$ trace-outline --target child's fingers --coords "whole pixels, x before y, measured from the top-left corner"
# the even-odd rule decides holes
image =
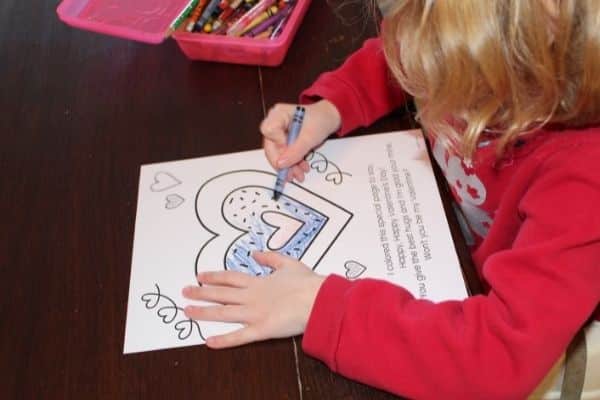
[[[261,340],[254,328],[250,326],[248,326],[227,334],[209,337],[206,342],[207,346],[214,349],[219,349],[238,346]]]
[[[291,169],[288,169],[288,172],[285,179],[286,181],[286,183],[292,182],[295,178],[295,176],[293,172],[293,169],[289,168]]]
[[[298,165],[302,170],[304,173],[308,173],[310,171],[310,167],[307,161],[306,160],[302,160]]]
[[[294,180],[294,176],[292,171],[290,170],[287,175],[285,180],[286,182],[287,183],[292,182]]]
[[[292,173],[295,180],[299,182],[303,182],[305,177],[304,176],[304,171],[297,165],[296,165],[292,167]]]
[[[236,323],[242,323],[246,321],[247,317],[247,312],[245,308],[246,307],[225,305],[216,305],[212,306],[188,306],[183,310],[186,317],[196,320],[207,321],[214,321]]]
[[[295,179],[301,182],[304,180],[304,173],[308,172],[309,168],[303,157],[312,149],[313,145],[311,137],[311,132],[305,130],[301,132],[299,137],[291,146],[286,146],[287,138],[287,131],[290,121],[295,109],[295,105],[285,104],[277,104],[270,109],[268,114],[261,124],[260,128],[264,138],[263,145],[267,159],[274,169],[279,170],[283,168],[291,168],[290,172],[286,178],[289,182]],[[292,168],[296,163],[300,164],[300,169]]]
[[[199,300],[219,303],[224,304],[241,304],[243,301],[241,294],[242,293],[241,289],[218,286],[188,286],[183,289],[182,294],[185,298],[193,300]]]
[[[304,182],[306,173],[310,170],[305,162],[292,166],[288,168],[288,172],[284,180],[289,183],[293,181]],[[270,146],[265,144],[265,152],[267,159],[271,165],[274,169],[279,170],[274,164],[273,159],[276,159],[277,151]]]
[[[295,106],[291,105],[278,103],[272,107],[260,125],[260,131],[265,137],[274,141],[279,144],[284,144],[286,140],[288,126],[290,125]]]
[[[301,132],[298,138],[294,143],[287,147],[276,162],[277,168],[282,168],[289,167],[293,165],[302,161],[306,155],[313,147],[313,143],[308,140],[308,134],[304,134]]]
[[[281,151],[279,146],[273,142],[269,140],[264,140],[263,146],[267,159],[271,165],[274,169],[278,169],[276,163],[279,158],[281,154]]]
[[[253,252],[252,255],[253,257],[259,264],[272,267],[275,271],[276,270],[280,269],[291,259],[287,257],[276,252]]]
[[[269,109],[266,118],[267,119],[269,118],[282,116],[286,118],[288,123],[286,126],[291,122],[294,113],[297,106],[296,104],[282,103],[276,103]]]
[[[213,285],[227,286],[240,288],[244,288],[250,285],[252,280],[255,278],[245,273],[237,271],[209,271],[207,272],[202,272],[197,276],[198,282]]]
[[[285,117],[281,117],[277,119],[267,119],[263,120],[259,128],[261,133],[266,139],[271,140],[277,143],[282,145],[286,143],[287,135],[287,123]]]

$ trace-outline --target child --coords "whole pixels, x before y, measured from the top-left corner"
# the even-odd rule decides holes
[[[303,349],[343,375],[409,398],[488,399],[515,399],[560,396],[564,352],[575,335],[586,325],[587,361],[583,398],[600,398],[600,184],[600,0],[382,0],[384,15],[381,38],[369,40],[336,71],[324,74],[301,97],[306,106],[305,125],[294,145],[286,147],[286,132],[294,106],[281,104],[273,107],[261,125],[266,156],[276,169],[291,166],[290,178],[302,181],[308,169],[303,157],[333,132],[342,135],[361,125],[367,125],[400,105],[410,93],[418,108],[418,116],[471,230],[473,259],[487,292],[461,301],[433,302],[415,299],[407,290],[382,281],[364,279],[351,282],[337,276],[321,277],[299,262],[274,253],[256,253],[257,262],[275,268],[270,277],[258,278],[231,271],[204,273],[197,278],[203,286],[183,289],[186,298],[214,301],[223,305],[185,308],[188,316],[199,319],[241,322],[246,326],[236,332],[207,339],[208,347],[219,348],[303,333]]]

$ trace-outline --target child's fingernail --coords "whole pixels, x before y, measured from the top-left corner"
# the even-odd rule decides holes
[[[287,164],[288,160],[287,158],[283,158],[277,161],[278,168],[282,168]]]

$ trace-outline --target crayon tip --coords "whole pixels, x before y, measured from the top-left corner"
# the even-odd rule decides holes
[[[277,191],[274,191],[273,199],[274,201],[278,201],[281,196],[281,192]]]

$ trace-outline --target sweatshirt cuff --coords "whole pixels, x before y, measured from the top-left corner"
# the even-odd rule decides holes
[[[342,327],[345,307],[341,304],[343,301],[345,292],[350,289],[352,282],[337,275],[329,275],[321,286],[316,298],[303,336],[302,345],[304,352],[325,362],[333,371],[337,371],[336,354]]]
[[[343,136],[360,126],[361,122],[365,120],[364,113],[358,97],[355,92],[354,88],[343,80],[329,72],[324,74],[310,87],[300,94],[300,104],[308,104],[316,102],[322,99],[330,101],[337,109],[341,117],[341,124],[339,129],[335,134],[338,136]]]

